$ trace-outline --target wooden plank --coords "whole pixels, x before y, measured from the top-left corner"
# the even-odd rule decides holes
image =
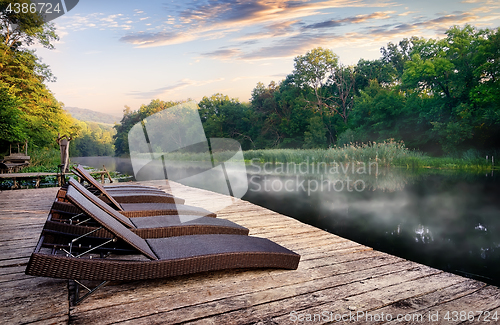
[[[330,301],[356,292],[367,290],[366,286],[359,285],[359,281],[368,278],[370,273],[366,271],[359,273],[353,272],[340,276],[326,278],[296,285],[279,287],[269,290],[253,292],[247,294],[213,302],[190,306],[181,310],[176,310],[175,314],[171,313],[162,313],[134,320],[138,324],[145,324],[153,319],[154,321],[173,322],[197,320],[201,323],[228,324],[243,324],[257,322],[282,310],[286,310],[298,304],[310,303],[314,304],[323,301]],[[379,279],[384,279],[387,283],[403,281],[409,277],[408,272],[414,276],[420,276],[420,273],[386,266],[386,270],[389,274],[380,275]],[[398,274],[408,275],[398,277]],[[384,268],[376,268],[381,271]]]
[[[27,323],[49,319],[56,317],[68,319],[69,310],[67,286],[67,281],[43,278],[38,278],[30,277],[30,279],[25,279],[18,281],[1,283],[2,293],[0,300],[0,323],[5,324],[18,324]]]
[[[450,324],[473,323],[487,323],[494,324],[500,322],[498,321],[492,320],[490,315],[489,322],[485,321],[485,315],[484,311],[496,310],[500,305],[500,293],[498,287],[492,286],[485,286],[480,289],[462,297],[439,304],[439,305],[417,311],[419,312],[417,313],[423,315],[423,318],[426,322],[431,316],[432,324]],[[405,324],[412,324],[423,323],[421,322],[417,322],[418,318],[413,321],[405,322]],[[392,324],[401,323],[396,320],[386,324]],[[467,317],[474,317],[474,320],[469,321]],[[481,319],[479,319],[479,315],[481,315]],[[459,313],[464,312],[462,315]]]
[[[15,266],[7,267],[0,267],[0,281],[2,281],[3,277],[10,274],[23,273],[24,273],[25,267],[21,265],[13,265]]]
[[[16,258],[1,260],[0,261],[0,268],[2,268],[14,266],[26,265],[29,259],[28,257],[16,257]]]
[[[36,325],[66,325],[70,323],[69,320],[69,315],[62,315],[64,316],[56,317],[52,317],[47,319],[35,321],[27,323],[25,324]]]
[[[370,313],[372,316],[377,315],[386,315],[386,320],[388,314],[397,319],[400,314],[402,319],[407,315],[413,315],[424,314],[429,307],[435,306],[458,299],[471,294],[487,285],[483,283],[475,280],[468,279],[464,279],[464,281],[454,285],[436,290],[436,291],[426,294],[397,301],[385,307],[381,308],[363,311],[365,314]],[[375,321],[374,319],[373,324],[380,324],[387,323],[384,321]]]
[[[331,270],[322,269],[324,277],[318,275],[319,271],[314,271],[317,277],[311,277],[312,272],[302,272],[301,277],[295,271],[293,275],[284,273],[280,276],[266,272],[258,279],[252,279],[248,273],[244,281],[231,282],[225,286],[223,281],[210,285],[201,279],[199,285],[194,288],[177,288],[174,292],[166,290],[161,299],[141,300],[131,303],[121,302],[106,308],[110,316],[102,315],[97,308],[84,312],[79,310],[74,319],[75,324],[81,324],[88,320],[98,319],[104,323],[108,322],[107,317],[113,317],[113,322],[131,319],[138,324],[145,324],[153,322],[162,323],[183,322],[195,317],[199,317],[200,313],[219,313],[223,310],[228,311],[248,305],[249,300],[263,299],[271,301],[275,300],[279,301],[286,297],[294,297],[301,293],[312,293],[326,287],[332,287],[373,276],[373,267],[382,265],[383,261],[375,259],[370,263],[365,263],[365,267],[373,266],[367,269],[358,264],[358,271],[352,271],[341,273],[340,269],[337,277],[331,277]],[[382,267],[374,268],[379,272],[385,273],[407,267],[407,265],[399,265],[395,267],[392,262]],[[338,268],[343,269],[341,263]]]
[[[28,323],[45,324],[67,324],[69,320],[69,313],[67,285],[67,281],[33,277],[25,275],[24,271],[30,255],[37,241],[51,205],[58,189],[48,189],[5,191],[0,192],[0,293],[0,324],[24,324]]]

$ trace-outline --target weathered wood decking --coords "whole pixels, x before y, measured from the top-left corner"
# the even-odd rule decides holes
[[[299,222],[293,219],[243,201],[237,203],[219,212],[218,217],[232,220],[250,229],[250,235],[268,238],[302,255],[298,270],[248,270],[216,272],[151,281],[112,282],[76,307],[70,307],[68,301],[68,281],[46,278],[37,278],[24,275],[25,265],[36,242],[57,188],[6,191],[0,192],[0,324],[110,324],[115,323],[138,324],[169,324],[176,323],[199,324],[320,324],[344,316],[344,320],[357,324],[379,324],[378,318],[392,316],[394,324],[398,314],[414,316],[415,324],[448,324],[469,323],[460,317],[460,312],[474,312],[477,320],[478,311],[500,312],[500,288],[448,273],[383,253]],[[186,198],[186,204],[201,206],[209,209],[221,196],[217,194],[185,187],[179,196]],[[316,322],[298,321],[300,315],[306,320],[308,315],[320,314],[322,319]],[[429,322],[428,317],[439,311],[439,322]],[[453,321],[454,314],[449,314],[451,320],[444,320],[447,311],[458,312],[457,320]],[[363,312],[363,316],[356,320],[356,314]],[[365,319],[368,311],[373,319]],[[423,321],[418,321],[418,315],[423,315]],[[164,188],[162,183],[150,182]]]

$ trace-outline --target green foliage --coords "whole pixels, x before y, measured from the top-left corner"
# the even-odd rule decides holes
[[[370,81],[376,81],[381,84],[387,86],[393,83],[396,79],[396,72],[394,67],[380,59],[371,61],[360,59],[355,67],[356,90],[358,91],[365,88],[369,85]]]
[[[40,13],[32,13],[30,12],[26,13],[20,12],[16,13],[14,10],[6,11],[9,4],[12,6],[16,3],[22,4],[25,3],[29,5],[31,2],[27,0],[17,0],[13,1],[9,0],[0,0],[0,16],[3,23],[2,26],[2,41],[11,48],[16,49],[24,45],[28,46],[38,42],[45,47],[50,49],[54,48],[52,42],[58,39],[53,25],[45,24]]]
[[[300,86],[308,86],[317,91],[327,83],[330,76],[335,70],[337,68],[339,59],[337,55],[330,50],[319,47],[311,50],[302,56],[297,56],[294,60],[295,69],[293,73],[294,74],[295,82]]]
[[[320,116],[315,116],[311,118],[310,117],[309,122],[308,131],[305,132],[304,142],[304,148],[322,148],[326,147],[327,141],[325,134],[326,134],[326,128]]]
[[[79,122],[80,131],[70,143],[70,155],[74,157],[99,156],[110,156],[114,155],[113,137],[117,131],[111,126],[93,122]]]
[[[58,39],[53,25],[44,23],[39,13],[18,13],[5,11],[9,3],[30,3],[26,0],[20,1],[10,1],[0,0],[0,87],[2,111],[2,140],[0,144],[0,152],[5,151],[9,142],[28,139],[30,148],[43,148],[56,146],[57,133],[73,134],[77,131],[74,125],[74,121],[62,109],[62,103],[58,102],[47,88],[43,82],[55,80],[47,65],[43,64],[36,55],[34,50],[29,50],[28,47],[37,43],[49,49],[53,48],[53,42]]]
[[[21,118],[22,112],[18,109],[19,101],[17,98],[10,93],[10,89],[4,83],[0,83],[0,149],[4,149],[8,148],[9,143],[16,142],[20,142],[26,138],[25,129]]]
[[[339,134],[337,138],[336,145],[338,147],[342,147],[346,145],[357,143],[362,143],[364,140],[364,136],[358,132],[355,131],[351,129],[348,129],[343,132]]]
[[[299,56],[294,59],[295,68],[293,72],[293,80],[298,87],[312,89],[316,98],[312,101],[308,101],[312,109],[317,111],[321,114],[325,111],[330,114],[337,114],[347,123],[348,118],[352,109],[354,89],[356,84],[355,71],[355,67],[340,65],[338,56],[331,50],[319,47],[311,50],[303,56]]]
[[[56,169],[54,172],[57,172],[57,167],[61,162],[60,159],[60,153],[59,149],[53,148],[40,148],[38,149],[33,149],[28,152],[30,156],[30,166],[24,169],[23,168],[23,172],[29,172],[30,170],[35,171],[39,171],[35,168],[41,167],[42,168],[49,168]],[[30,169],[34,167],[35,169]]]
[[[414,155],[414,153],[405,147],[404,143],[390,140],[379,143],[375,142],[345,145],[341,147],[336,147],[328,149],[269,149],[244,151],[245,160],[249,160],[256,159],[261,162],[301,163],[303,162],[316,163],[321,162],[330,163],[375,162],[381,165],[392,165],[394,160]]]
[[[133,126],[147,117],[170,107],[180,104],[182,102],[176,102],[170,101],[166,102],[156,99],[151,101],[148,105],[143,105],[136,111],[132,111],[129,106],[125,106],[124,114],[120,124],[115,125],[116,133],[113,137],[115,149],[115,154],[118,156],[129,154],[128,139],[128,133]]]
[[[270,149],[245,151],[244,156],[246,161],[254,161],[262,163],[293,163],[298,164],[303,163],[314,164],[325,163],[330,165],[339,164],[357,164],[361,163],[370,164],[375,164],[380,167],[387,166],[410,168],[429,168],[450,169],[473,170],[488,170],[492,168],[491,161],[477,156],[470,156],[461,158],[443,157],[438,158],[425,155],[420,152],[410,150],[401,142],[390,140],[381,142],[359,143],[345,145],[341,147],[336,147],[328,149]]]
[[[239,102],[238,99],[230,98],[226,95],[218,93],[208,97],[204,97],[199,103],[199,113],[207,138],[232,138],[238,140],[244,149],[256,147],[253,141],[256,135],[254,123],[257,118],[252,115],[248,105]]]

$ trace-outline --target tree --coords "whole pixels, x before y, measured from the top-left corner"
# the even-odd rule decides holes
[[[70,144],[70,152],[72,156],[110,156],[114,154],[113,137],[115,131],[112,126],[107,125],[94,122],[90,122],[78,121],[80,131],[76,135],[75,139]]]
[[[200,115],[204,129],[207,138],[231,138],[239,141],[243,149],[255,148],[254,138],[258,137],[253,124],[254,118],[248,105],[238,102],[240,100],[218,93],[209,97],[205,96],[199,103],[199,109]]]
[[[115,149],[115,155],[120,156],[129,154],[128,133],[133,126],[149,116],[184,102],[181,101],[162,101],[158,99],[154,99],[147,105],[142,104],[137,111],[132,111],[130,107],[125,106],[123,118],[120,123],[114,126],[116,133],[113,137]]]
[[[7,10],[9,5],[13,8],[16,3],[21,4],[25,3],[29,5],[32,2],[28,0],[17,0],[13,1],[7,0],[0,0],[0,18],[2,39],[2,43],[12,50],[20,49],[20,47],[33,45],[36,42],[38,42],[47,48],[52,49],[54,48],[52,42],[59,39],[55,32],[55,28],[53,24],[45,24],[42,17],[39,12],[32,13],[31,11],[26,13],[20,12],[16,13],[15,10]]]
[[[403,89],[411,91],[415,90],[426,96],[430,97],[433,102],[429,110],[421,112],[421,116],[432,125],[432,130],[446,152],[452,152],[468,146],[478,147],[482,145],[491,125],[485,119],[486,108],[485,101],[489,101],[490,95],[495,93],[494,79],[489,62],[494,64],[495,58],[488,54],[488,49],[495,42],[491,42],[493,33],[489,30],[481,30],[468,25],[462,27],[455,26],[447,30],[445,39],[438,40],[417,39],[413,44],[411,59],[406,62],[402,80]]]
[[[381,59],[373,60],[368,60],[360,59],[355,67],[356,91],[356,95],[360,96],[359,95],[359,91],[369,86],[370,80],[375,80],[382,85],[386,86],[390,85],[397,80],[397,76],[396,71],[393,66],[385,62]]]
[[[413,49],[414,43],[418,41],[418,37],[413,37],[409,39],[405,38],[397,44],[393,44],[392,42],[388,42],[387,47],[382,47],[380,50],[382,54],[381,61],[392,66],[393,70],[396,74],[396,77],[399,79],[403,73],[404,69],[405,62],[409,60]]]
[[[313,89],[320,106],[322,97],[320,91],[328,82],[330,77],[337,68],[339,59],[337,55],[330,50],[319,47],[311,50],[302,56],[297,56],[294,60],[294,65],[295,69],[293,73],[295,80],[298,85],[307,85]]]
[[[7,85],[1,83],[0,86],[0,151],[8,147],[9,143],[22,141],[26,139],[25,128],[24,129],[23,121],[21,117],[22,113],[18,108],[19,100],[12,95]]]
[[[55,146],[55,141],[58,133],[71,134],[77,131],[74,126],[74,120],[66,114],[62,108],[62,103],[58,102],[43,82],[55,80],[49,69],[36,55],[34,50],[28,50],[29,46],[38,43],[47,48],[52,49],[54,41],[58,39],[53,25],[45,24],[39,13],[17,13],[7,10],[8,4],[19,3],[31,3],[27,0],[19,1],[10,1],[0,0],[0,83],[7,88],[10,95],[16,99],[17,118],[9,119],[6,125],[9,129],[18,130],[29,139],[31,147],[44,147]]]
[[[355,71],[354,67],[344,65],[340,64],[334,73],[330,77],[331,87],[330,85],[331,95],[325,99],[326,106],[332,111],[338,114],[343,120],[346,125],[349,117],[352,110],[355,91]]]
[[[335,113],[342,117],[343,120],[346,125],[352,106],[352,101],[354,94],[355,79],[354,74],[354,68],[345,66],[339,63],[338,56],[330,50],[319,47],[311,50],[303,56],[299,56],[294,59],[295,67],[293,74],[295,79],[296,84],[300,87],[309,87],[313,89],[316,100],[312,103],[321,114],[324,108],[331,113]]]
[[[308,131],[304,132],[304,148],[323,148],[327,146],[326,132],[327,130],[320,116],[315,116],[309,119]]]

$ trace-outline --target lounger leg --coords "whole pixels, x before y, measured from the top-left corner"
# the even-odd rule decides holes
[[[75,306],[88,297],[96,291],[110,281],[104,281],[102,282],[92,289],[86,286],[79,281],[77,280],[72,280],[76,283],[75,288],[75,294],[71,303],[72,306]],[[79,297],[79,288],[80,286],[87,290],[88,292],[81,297]]]

